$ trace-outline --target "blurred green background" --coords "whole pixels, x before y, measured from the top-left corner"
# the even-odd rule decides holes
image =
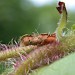
[[[19,38],[21,36],[25,34],[30,34],[39,32],[37,33],[50,33],[48,32],[52,33],[54,32],[57,26],[58,20],[59,22],[60,14],[59,16],[57,9],[56,11],[57,2],[59,1],[55,0],[51,3],[50,4],[48,3],[44,5],[41,5],[37,4],[39,5],[34,4],[32,0],[0,0],[0,42],[3,43],[8,43],[11,39],[15,39],[15,40]],[[69,14],[68,12],[69,16],[68,17],[69,19],[68,23],[68,27],[69,27],[73,24],[75,23],[74,21],[75,19],[74,15],[75,13],[74,9],[72,10],[68,10]]]

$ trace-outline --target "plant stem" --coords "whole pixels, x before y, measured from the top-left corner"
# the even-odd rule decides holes
[[[31,46],[33,45],[29,46],[23,47],[18,47],[10,49],[4,50],[5,51],[0,51],[0,61],[3,61],[9,58],[19,57],[20,56],[19,53],[22,54],[26,54],[30,52],[31,51],[37,47],[35,46]]]

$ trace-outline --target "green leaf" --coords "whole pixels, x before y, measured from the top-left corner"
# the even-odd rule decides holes
[[[0,62],[0,75],[5,69],[5,67],[4,62]]]
[[[66,7],[64,2],[59,2],[58,4],[59,6],[57,8],[58,11],[61,15],[61,17],[59,21],[58,26],[56,30],[56,34],[59,41],[62,37],[63,29],[66,27],[67,23],[67,12]]]
[[[71,28],[73,30],[75,30],[75,24],[73,24]]]
[[[9,67],[11,68],[7,68],[6,70],[3,70],[5,71],[1,74],[0,75],[11,75],[14,71],[13,67]]]
[[[73,53],[71,54],[56,62],[48,66],[43,67],[36,70],[31,73],[30,75],[75,75],[75,53]]]

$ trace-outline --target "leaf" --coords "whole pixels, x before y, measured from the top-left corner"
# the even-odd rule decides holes
[[[75,31],[75,24],[73,24],[71,28],[71,29]]]
[[[59,21],[58,26],[56,30],[56,34],[59,41],[60,40],[62,36],[63,30],[66,26],[67,22],[67,12],[66,7],[64,2],[59,2],[58,5],[60,6],[56,7],[58,11],[61,15],[61,17]]]
[[[5,67],[3,62],[0,62],[0,75],[5,69]]]
[[[0,74],[1,75],[12,75],[10,74],[14,72],[14,71],[13,67],[9,67],[11,68],[6,68],[2,74]]]
[[[75,53],[73,53],[60,60],[48,66],[40,68],[32,72],[30,75],[75,75]]]

